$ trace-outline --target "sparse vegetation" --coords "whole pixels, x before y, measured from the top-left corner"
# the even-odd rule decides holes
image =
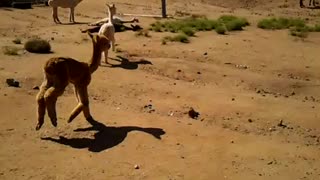
[[[274,30],[279,29],[287,29],[291,27],[302,27],[306,26],[306,24],[304,20],[297,18],[271,18],[269,19],[263,19],[258,22],[258,27],[262,29],[270,29]]]
[[[49,42],[45,40],[38,38],[33,38],[29,40],[25,43],[24,47],[28,52],[37,53],[50,53],[51,51],[51,46]]]
[[[14,44],[21,44],[22,43],[20,38],[17,38],[12,41]]]
[[[226,30],[229,31],[239,31],[244,29],[242,28],[249,25],[249,22],[244,18],[240,18],[235,16],[229,15],[222,15],[218,20],[220,25],[225,25]]]
[[[2,48],[3,52],[5,55],[9,55],[13,56],[16,55],[20,55],[18,54],[19,48],[12,46],[5,46],[3,47]]]
[[[274,30],[285,29],[289,29],[292,36],[295,36],[303,38],[307,37],[309,32],[320,32],[320,24],[316,24],[315,26],[311,26],[307,25],[305,21],[301,19],[297,18],[284,18],[280,17],[282,18],[277,18],[263,19],[258,22],[258,27],[262,29],[269,29]]]
[[[142,36],[147,37],[151,37],[151,35],[150,35],[148,30],[140,30],[135,33],[135,34],[137,37]]]
[[[169,41],[173,42],[174,41],[176,42],[189,43],[190,41],[187,35],[180,33],[180,34],[173,36],[165,36],[162,40],[162,44],[165,44]]]
[[[227,31],[225,26],[223,25],[219,25],[221,26],[216,27],[215,31],[219,34],[225,34],[226,32]]]
[[[192,16],[184,19],[167,21],[162,22],[158,21],[150,25],[149,30],[157,32],[164,32],[179,33],[179,35],[169,38],[165,36],[161,44],[166,44],[167,41],[177,41],[186,43],[189,42],[188,36],[195,36],[195,33],[199,31],[208,31],[215,30],[219,34],[226,34],[227,30],[228,31],[244,30],[242,28],[249,25],[248,21],[244,18],[240,18],[235,16],[227,15],[223,15],[216,20],[210,19],[204,16]]]

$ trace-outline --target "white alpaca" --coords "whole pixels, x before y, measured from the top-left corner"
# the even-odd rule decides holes
[[[105,36],[111,41],[112,51],[115,51],[115,39],[114,35],[115,33],[115,29],[114,25],[112,21],[113,16],[116,12],[116,8],[114,4],[110,5],[107,4],[108,12],[109,16],[108,18],[108,22],[103,24],[100,29],[98,33],[99,35],[103,35]],[[108,63],[108,49],[107,49],[103,52],[105,59],[105,63]]]
[[[65,8],[70,8],[70,14],[69,21],[73,23],[75,23],[74,17],[74,13],[75,7],[83,0],[49,0],[48,3],[48,5],[52,7],[52,14],[54,22],[57,23],[61,24],[61,23],[58,17],[58,7]]]

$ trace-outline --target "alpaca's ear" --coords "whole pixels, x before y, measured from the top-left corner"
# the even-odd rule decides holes
[[[114,8],[115,6],[115,4],[112,4],[111,7]]]

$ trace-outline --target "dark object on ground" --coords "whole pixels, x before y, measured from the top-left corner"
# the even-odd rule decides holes
[[[8,78],[10,79],[6,79],[6,83],[11,87],[20,87],[19,84],[20,83],[12,78]]]
[[[199,117],[200,113],[196,111],[191,107],[188,113],[189,115],[192,119],[197,119]]]
[[[137,25],[132,25],[131,23],[130,27],[123,25],[115,25],[115,31],[118,32],[122,32],[128,30],[137,31],[143,29],[141,26]],[[99,32],[101,26],[100,25],[98,26],[91,27],[80,31],[83,33],[85,33],[89,31],[91,33]]]
[[[29,39],[25,44],[24,47],[28,52],[37,53],[50,53],[51,51],[51,46],[49,42],[45,40],[39,38]]]

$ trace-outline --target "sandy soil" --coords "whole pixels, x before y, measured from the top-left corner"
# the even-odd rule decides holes
[[[51,17],[51,8],[37,5],[33,9],[25,10],[5,8],[0,9],[0,46],[16,46],[22,49],[23,45],[13,45],[12,40],[19,36],[23,42],[35,35],[50,40],[54,54],[34,54],[21,51],[19,56],[10,56],[0,53],[0,115],[0,179],[12,180],[17,179],[151,179],[225,179],[240,180],[273,179],[300,179],[317,180],[320,175],[320,124],[319,120],[320,96],[319,53],[320,33],[312,33],[304,40],[288,35],[288,31],[267,31],[256,28],[257,20],[273,15],[305,18],[312,23],[320,20],[320,10],[300,9],[297,2],[293,0],[283,1],[238,1],[225,0],[209,1],[173,0],[168,2],[168,13],[173,15],[177,12],[184,12],[207,15],[214,18],[224,14],[231,14],[246,17],[252,24],[243,31],[222,36],[212,32],[201,32],[196,34],[189,44],[173,43],[161,46],[161,38],[167,34],[150,32],[151,38],[135,36],[134,32],[129,31],[116,34],[117,48],[123,51],[116,53],[111,52],[110,56],[114,58],[118,55],[129,59],[126,64],[119,59],[110,61],[114,66],[101,66],[95,73],[89,88],[91,110],[94,117],[100,124],[92,128],[81,114],[70,125],[66,122],[70,112],[77,103],[71,86],[67,88],[63,96],[59,98],[57,105],[58,119],[58,127],[54,129],[48,118],[40,131],[35,131],[36,121],[36,106],[35,97],[38,91],[32,88],[42,83],[42,66],[48,58],[63,55],[86,61],[91,57],[92,46],[87,35],[81,33],[79,29],[87,27],[86,23],[92,22],[104,16],[104,8],[99,6],[106,1],[98,0],[94,1],[84,0],[76,9],[76,20],[79,24],[55,25]],[[160,2],[153,0],[146,1],[121,0],[116,3],[119,12],[153,14],[160,13]],[[7,87],[6,78],[14,78],[20,82],[21,88]],[[190,118],[187,113],[191,106],[201,114],[197,120]],[[59,13],[61,22],[68,22],[68,9],[60,9]],[[150,18],[140,18],[140,25],[146,27],[156,19]],[[154,111],[143,107],[149,104]],[[283,125],[279,126],[281,119]]]

